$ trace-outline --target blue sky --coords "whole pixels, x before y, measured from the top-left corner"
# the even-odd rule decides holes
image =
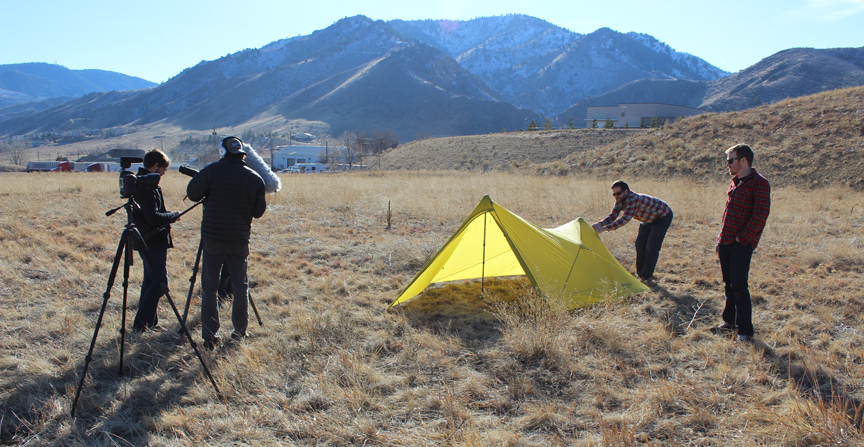
[[[3,24],[0,34],[0,64],[31,62],[57,63],[72,69],[101,69],[119,72],[160,83],[203,60],[212,60],[244,49],[261,47],[275,40],[312,33],[346,17],[362,14],[377,20],[451,19],[460,20],[514,13],[528,14],[575,32],[589,33],[604,26],[622,32],[633,31],[652,35],[677,50],[695,55],[724,70],[737,72],[781,50],[796,47],[864,47],[864,0],[731,0],[707,2],[697,0],[541,1],[480,0],[374,1],[320,0],[303,2],[282,0],[209,1],[189,0],[110,1],[106,0],[0,0],[0,14]]]

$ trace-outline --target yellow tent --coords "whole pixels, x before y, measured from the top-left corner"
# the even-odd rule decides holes
[[[397,305],[419,294],[430,284],[458,280],[525,275],[545,296],[563,298],[568,308],[580,307],[611,298],[625,297],[650,290],[630,274],[611,254],[588,223],[580,218],[554,229],[541,229],[493,202],[487,194],[443,247],[425,266],[389,307]]]

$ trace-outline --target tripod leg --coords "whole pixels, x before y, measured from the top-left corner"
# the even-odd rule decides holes
[[[133,235],[137,233],[137,228],[133,231],[126,231],[126,242],[124,260],[123,282],[122,284],[123,288],[122,311],[120,334],[120,352],[118,376],[122,376],[123,370],[123,363],[126,331],[125,328],[128,290],[130,266],[133,264],[133,246],[132,241]]]
[[[94,331],[90,346],[87,354],[85,358],[85,363],[73,403],[71,411],[71,417],[74,418],[78,402],[92,357],[99,330],[101,326],[103,318],[114,282],[119,265],[120,260],[127,242],[126,233],[129,230],[124,230],[119,243],[114,259],[107,286],[103,296],[103,301]]]
[[[201,259],[203,247],[203,241],[200,241],[198,249],[192,275],[190,279],[190,283],[189,290],[187,295],[187,299],[184,310],[180,332],[181,333],[186,330],[186,324],[191,301]]]
[[[253,310],[257,320],[259,324],[259,326],[263,326],[263,323],[261,319],[256,306],[252,298],[251,293],[248,293],[248,296],[249,302]]]
[[[172,299],[171,299],[167,285],[163,283],[162,286],[165,296],[169,303],[181,327],[181,333],[185,334],[202,367],[215,390],[217,394],[221,397],[221,394],[216,383],[201,356],[196,344],[187,328],[185,326],[185,322],[182,318]]]

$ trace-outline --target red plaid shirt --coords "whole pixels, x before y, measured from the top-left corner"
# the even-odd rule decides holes
[[[651,223],[658,218],[662,217],[671,212],[671,208],[663,201],[654,197],[629,191],[628,196],[622,205],[617,200],[611,212],[606,218],[596,223],[606,230],[614,230],[626,224],[633,218],[641,222],[647,223]],[[615,220],[622,211],[623,209],[623,214],[620,219]]]
[[[722,227],[718,240],[718,244],[730,244],[736,240],[744,245],[749,245],[756,249],[770,211],[770,183],[754,169],[744,178],[733,177],[732,181],[727,192],[727,201],[722,220]]]

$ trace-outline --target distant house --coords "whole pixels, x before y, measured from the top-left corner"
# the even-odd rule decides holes
[[[317,138],[316,136],[308,133],[298,133],[291,135],[291,139],[295,141],[307,143]]]
[[[658,117],[664,124],[673,122],[682,116],[686,117],[698,115],[706,112],[706,110],[682,106],[654,103],[622,103],[615,106],[591,106],[587,107],[586,127],[590,128],[596,119],[597,127],[603,127],[607,119],[611,119],[614,128],[618,128],[631,127],[629,128],[650,127],[653,118]]]
[[[285,146],[277,151],[273,152],[272,159],[273,168],[280,170],[289,168],[299,163],[323,163],[328,156],[332,157],[345,152],[345,148],[339,147],[315,146],[298,145],[296,146]]]

